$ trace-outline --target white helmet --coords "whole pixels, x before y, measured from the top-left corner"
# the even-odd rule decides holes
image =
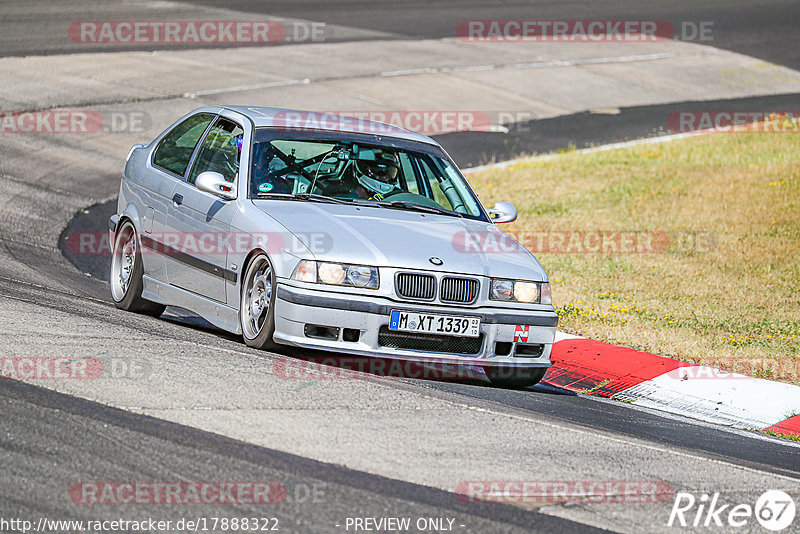
[[[360,152],[359,158],[355,160],[356,173],[355,173],[357,181],[368,191],[382,196],[387,194],[397,187],[397,175],[399,171],[399,166],[396,155],[393,153],[369,150]]]

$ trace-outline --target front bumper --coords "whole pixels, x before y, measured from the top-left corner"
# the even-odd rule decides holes
[[[371,297],[308,289],[280,284],[277,291],[275,306],[275,329],[274,340],[279,343],[314,349],[319,349],[358,355],[428,361],[434,360],[468,364],[537,367],[549,367],[551,350],[557,325],[557,314],[553,311],[481,307],[433,306],[422,303],[395,302],[383,297]],[[436,351],[407,348],[393,348],[379,342],[380,327],[387,327],[391,310],[400,310],[447,315],[481,317],[482,345],[477,353],[468,355],[457,352],[448,352],[446,343]],[[307,336],[307,325],[320,325],[338,329],[338,337],[329,339]],[[345,341],[343,334],[345,329],[359,331],[358,341]],[[453,346],[459,345],[460,339],[453,336]]]

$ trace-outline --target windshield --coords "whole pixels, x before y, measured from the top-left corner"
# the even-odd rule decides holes
[[[250,191],[250,196],[301,195],[317,195],[333,199],[372,202],[382,206],[388,205],[402,209],[416,209],[420,207],[476,218],[485,218],[477,199],[462,176],[450,161],[436,155],[395,146],[372,144],[346,140],[302,139],[273,139],[255,143],[253,151]]]

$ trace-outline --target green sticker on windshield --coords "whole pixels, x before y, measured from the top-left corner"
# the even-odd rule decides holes
[[[272,190],[273,188],[273,184],[269,183],[263,183],[258,186],[258,190],[261,192],[268,192]]]

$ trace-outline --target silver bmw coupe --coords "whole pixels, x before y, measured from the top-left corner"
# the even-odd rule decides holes
[[[479,366],[493,383],[520,388],[540,381],[549,365],[557,321],[546,273],[534,256],[494,224],[516,219],[516,208],[504,201],[486,210],[450,157],[433,139],[397,127],[338,115],[260,107],[216,106],[198,109],[181,118],[149,144],[131,148],[120,187],[117,212],[109,221],[113,250],[110,282],[112,297],[119,309],[160,316],[167,305],[189,309],[219,328],[242,335],[247,345],[267,350],[293,346],[354,355]]]

